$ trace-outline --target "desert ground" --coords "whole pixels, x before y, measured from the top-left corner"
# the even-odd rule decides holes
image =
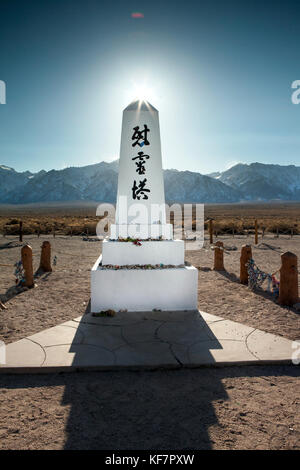
[[[68,374],[38,375],[0,375],[0,449],[7,449],[269,449],[299,449],[300,428],[299,411],[300,399],[299,366],[264,366],[187,369],[170,371],[118,372],[87,372]],[[83,237],[49,233],[40,235],[32,234],[24,235],[23,243],[29,243],[33,249],[34,270],[38,269],[41,243],[49,239],[52,247],[52,257],[58,257],[53,272],[37,277],[35,289],[19,291],[15,288],[14,263],[20,260],[21,243],[15,235],[0,236],[0,299],[8,309],[0,311],[0,340],[9,343],[84,314],[89,308],[90,288],[89,271],[101,251],[101,241],[84,241]],[[292,250],[300,259],[300,236],[268,233],[254,246],[253,234],[243,235],[222,234],[219,238],[225,245],[224,262],[226,270],[223,274],[213,271],[213,253],[207,236],[202,250],[187,250],[185,259],[199,268],[198,309],[294,340],[300,340],[300,314],[293,309],[279,306],[264,284],[261,290],[253,292],[238,282],[240,247],[246,243],[252,244],[253,259],[264,272],[273,273],[280,268],[280,253]],[[300,214],[296,210],[293,225]],[[214,219],[218,213],[215,207]]]

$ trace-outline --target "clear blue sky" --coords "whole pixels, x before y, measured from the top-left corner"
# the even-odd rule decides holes
[[[300,165],[300,105],[291,104],[291,83],[300,77],[300,3],[296,1],[216,1],[212,2],[138,1],[54,0],[27,1],[0,0],[0,79],[7,83],[7,105],[0,105],[0,162],[21,171],[27,169],[34,171],[95,163],[103,160],[110,161],[118,157],[120,138],[122,110],[134,96],[134,84],[149,87],[149,100],[160,112],[163,164],[165,168],[187,169],[204,173],[223,169],[235,162],[258,162]],[[132,18],[132,12],[141,12],[145,18]]]

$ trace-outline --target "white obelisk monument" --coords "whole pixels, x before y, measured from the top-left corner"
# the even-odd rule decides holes
[[[158,111],[150,103],[143,101],[134,101],[124,110],[123,117],[120,156],[117,200],[116,211],[116,224],[111,227],[111,238],[130,237],[145,239],[156,237],[160,235],[168,239],[172,239],[172,225],[166,223],[165,201],[159,124]]]
[[[184,241],[173,239],[172,225],[166,223],[166,214],[158,111],[147,101],[134,101],[124,110],[123,115],[115,225],[111,225],[110,238],[103,241],[102,253],[91,270],[91,312],[97,312],[107,310],[149,311],[154,309],[161,310],[197,310],[197,294],[198,272],[196,268],[184,263]]]

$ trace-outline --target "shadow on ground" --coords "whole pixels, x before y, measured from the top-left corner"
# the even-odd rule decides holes
[[[147,450],[178,449],[182,450],[211,449],[214,443],[210,437],[210,427],[218,424],[213,402],[228,401],[228,396],[223,384],[223,380],[232,377],[260,377],[288,375],[292,377],[300,374],[297,367],[291,366],[243,366],[245,367],[185,369],[169,371],[156,371],[84,372],[67,374],[39,375],[17,376],[0,376],[0,387],[15,389],[20,388],[52,387],[64,385],[64,393],[61,405],[71,407],[65,431],[67,436],[64,449]],[[44,425],[43,434],[51,432]],[[220,433],[226,432],[220,427]],[[54,406],[50,401],[49,407]],[[49,435],[49,442],[53,437]]]
[[[23,242],[19,242],[12,240],[12,241],[5,243],[0,244],[0,250],[3,250],[13,248],[21,247],[25,244]]]
[[[5,293],[1,294],[0,295],[0,299],[4,304],[10,300],[24,292],[28,291],[29,288],[21,284],[17,284],[12,286],[7,289]],[[51,272],[49,272],[45,273],[45,272],[41,270],[37,270],[34,274],[34,281],[38,280],[42,281],[46,281],[51,274]]]
[[[117,367],[151,369],[160,367],[177,368],[186,364],[197,363],[200,356],[202,364],[212,363],[216,362],[210,350],[223,349],[221,345],[209,326],[197,310],[193,311],[183,311],[119,312],[112,316],[95,316],[87,311],[90,306],[90,302],[85,313],[81,318],[74,321],[72,327],[76,327],[76,332],[69,347],[63,342],[46,348],[47,365],[51,364],[51,358],[61,354],[62,349],[67,348],[67,353],[72,353],[72,360],[70,364],[74,367]]]

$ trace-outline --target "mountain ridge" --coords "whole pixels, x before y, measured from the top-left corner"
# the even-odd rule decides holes
[[[300,166],[264,164],[256,162],[249,164],[239,163],[222,172],[216,172],[206,175],[188,170],[182,171],[171,169],[164,170],[164,176],[166,200],[170,202],[219,203],[229,203],[251,201],[266,201],[279,199],[285,201],[300,201]],[[0,203],[9,204],[16,204],[63,201],[86,200],[108,202],[115,202],[117,189],[118,167],[118,160],[111,162],[104,161],[94,164],[78,167],[73,166],[58,170],[53,169],[49,171],[42,170],[36,173],[28,171],[19,172],[6,165],[0,165]]]

